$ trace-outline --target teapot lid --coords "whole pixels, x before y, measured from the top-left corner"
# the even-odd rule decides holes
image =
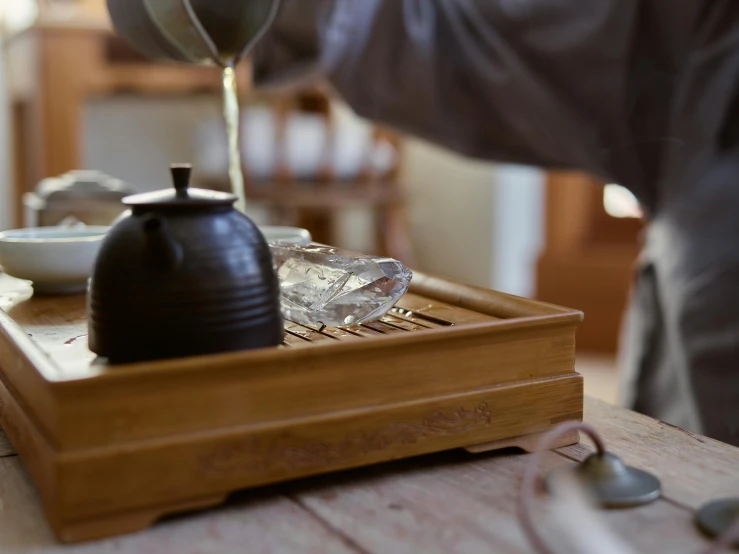
[[[207,207],[230,206],[236,201],[236,196],[228,193],[188,187],[192,168],[191,164],[172,164],[170,167],[174,188],[138,194],[124,198],[122,203],[134,207],[144,207],[148,206],[157,207]]]

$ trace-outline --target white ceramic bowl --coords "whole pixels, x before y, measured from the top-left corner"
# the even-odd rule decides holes
[[[65,294],[85,291],[97,255],[102,241],[110,227],[89,226],[82,228],[44,227],[13,230],[0,233],[0,264],[8,275],[32,281],[36,292],[55,294]]]
[[[271,242],[278,242],[303,245],[310,244],[312,240],[311,235],[308,230],[294,227],[278,226],[260,226],[259,229],[265,237],[268,243]]]

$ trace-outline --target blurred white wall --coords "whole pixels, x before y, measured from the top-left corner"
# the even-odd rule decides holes
[[[492,286],[494,277],[493,270],[496,255],[494,234],[495,190],[495,165],[472,161],[427,143],[412,139],[406,145],[406,168],[404,181],[410,198],[409,211],[414,249],[418,266],[427,272],[480,286]]]
[[[12,226],[11,219],[11,187],[13,187],[11,166],[12,164],[12,148],[10,136],[10,107],[8,102],[7,85],[5,70],[5,63],[4,56],[0,56],[0,230],[6,230]]]
[[[207,96],[185,99],[173,98],[163,99],[121,96],[88,102],[85,108],[82,155],[86,167],[100,170],[127,181],[143,190],[152,190],[166,187],[170,185],[169,164],[175,162],[189,162],[195,158],[193,135],[200,122],[214,116],[219,116],[221,111],[220,96]]]
[[[497,290],[520,296],[531,297],[535,294],[536,263],[544,243],[545,225],[544,192],[545,174],[537,168],[513,165],[500,165],[496,171],[496,182],[494,188],[493,236],[495,257],[493,261],[491,286]]]

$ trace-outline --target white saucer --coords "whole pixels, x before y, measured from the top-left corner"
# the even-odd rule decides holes
[[[34,288],[37,292],[52,294],[66,294],[84,292],[102,241],[110,227],[90,226],[81,228],[45,227],[13,230],[0,233],[0,264],[8,275],[18,278],[32,281]]]

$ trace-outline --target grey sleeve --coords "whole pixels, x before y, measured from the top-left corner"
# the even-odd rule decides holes
[[[255,78],[258,86],[283,83],[306,75],[327,77],[335,88],[359,114],[474,157],[552,167],[580,168],[608,177],[615,165],[633,164],[627,118],[629,69],[640,0],[284,0],[277,22],[255,54]]]

